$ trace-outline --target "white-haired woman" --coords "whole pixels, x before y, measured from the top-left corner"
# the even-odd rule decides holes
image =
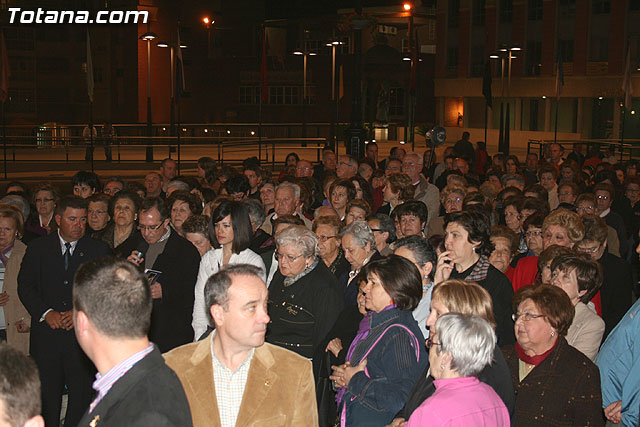
[[[357,298],[358,288],[357,284],[354,280],[361,268],[370,261],[380,257],[376,247],[375,236],[366,221],[355,221],[340,232],[341,244],[346,260],[351,264],[351,271],[338,279],[344,294],[344,305],[357,306]]]
[[[269,289],[269,314],[271,318],[266,337],[267,341],[295,352],[310,359],[335,322],[343,307],[342,296],[336,280],[325,264],[318,256],[318,237],[305,226],[289,226],[276,234],[276,257],[278,261],[278,270],[271,281]]]
[[[496,336],[490,324],[483,318],[457,313],[449,313],[442,316],[436,321],[434,330],[430,339],[427,343],[429,350],[430,374],[434,377],[436,390],[411,416],[407,427],[452,425],[479,426],[510,426],[509,412],[501,399],[490,386],[478,380],[477,375],[491,362],[496,342]]]

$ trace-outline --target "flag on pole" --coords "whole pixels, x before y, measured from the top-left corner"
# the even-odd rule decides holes
[[[177,51],[176,56],[176,70],[175,74],[176,78],[176,91],[177,99],[179,99],[186,91],[185,79],[184,74],[184,67],[179,29],[178,27],[177,32],[177,42],[176,47]]]
[[[486,101],[486,105],[490,108],[492,108],[492,84],[491,63],[488,59],[485,64],[483,79],[482,93]]]
[[[267,43],[267,36],[266,29],[263,25],[262,49],[261,66],[261,78],[260,89],[261,99],[263,103],[266,103],[268,99],[268,66]]]
[[[86,43],[87,49],[86,71],[87,75],[87,86],[88,96],[91,102],[95,101],[94,100],[94,79],[92,59],[91,49],[91,45],[89,31],[87,28],[87,39]]]
[[[556,74],[556,99],[559,100],[564,84],[563,58],[562,50],[558,47],[557,67]]]
[[[627,110],[631,109],[632,103],[633,88],[631,82],[631,51],[630,46],[628,46],[626,56],[624,71],[622,86],[622,89],[624,93],[624,105]]]

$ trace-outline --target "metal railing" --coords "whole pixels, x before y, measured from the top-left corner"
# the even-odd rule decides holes
[[[544,140],[546,139],[530,139],[527,144],[527,153],[534,152],[541,158],[543,154],[544,147],[548,144],[556,142],[562,145],[566,153],[572,150],[575,145],[581,145],[584,147],[583,154],[588,155],[592,148],[597,146],[600,150],[609,149],[618,157],[620,161],[625,161],[633,159],[640,159],[640,139],[626,139],[622,143],[620,139],[573,139],[559,140],[555,141],[552,139]]]

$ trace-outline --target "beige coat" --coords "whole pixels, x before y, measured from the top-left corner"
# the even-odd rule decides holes
[[[597,356],[605,328],[605,323],[601,318],[584,303],[580,302],[575,307],[575,313],[573,321],[567,333],[566,339],[569,344],[581,352],[594,362]]]
[[[256,349],[250,367],[243,397],[236,423],[236,427],[318,426],[318,418],[314,382],[311,362],[288,350],[266,343]],[[179,377],[189,401],[194,427],[216,427],[221,426],[212,374],[211,337],[199,342],[188,344],[172,350],[164,355],[167,365],[173,369]]]
[[[15,323],[23,318],[26,325],[30,327],[31,317],[20,301],[17,291],[17,279],[20,269],[21,263],[26,251],[26,245],[20,241],[16,239],[12,253],[6,266],[3,289],[9,296],[9,300],[7,304],[4,308],[4,312],[7,329],[7,343],[27,354],[29,351],[29,339],[30,333],[18,333]]]

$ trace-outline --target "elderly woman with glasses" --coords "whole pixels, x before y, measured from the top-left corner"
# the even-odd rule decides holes
[[[440,194],[440,202],[445,211],[445,214],[462,211],[463,207],[463,201],[468,191],[464,187],[454,184],[450,184],[445,187]],[[431,219],[428,226],[427,237],[430,237],[434,235],[445,235],[444,224],[444,215]]]
[[[605,322],[587,304],[596,293],[602,284],[603,275],[601,266],[596,262],[585,255],[570,254],[556,257],[551,263],[552,277],[551,284],[564,290],[569,297],[575,309],[575,315],[566,336],[568,344],[579,350],[595,363],[605,328]]]
[[[209,231],[211,233],[210,240],[214,248],[203,255],[201,259],[195,291],[192,324],[196,340],[206,332],[209,322],[205,305],[204,292],[205,285],[209,277],[217,272],[223,267],[229,264],[251,264],[263,270],[263,281],[266,277],[264,261],[259,255],[249,249],[252,234],[252,230],[247,207],[241,202],[225,200],[212,213]]]
[[[338,279],[349,272],[350,268],[349,262],[345,258],[344,253],[341,247],[341,241],[339,236],[343,226],[342,222],[336,217],[332,216],[321,216],[314,221],[312,225],[312,230],[318,238],[318,243],[319,255],[322,260],[329,269],[332,274]]]
[[[346,365],[334,366],[332,378],[338,391],[337,397],[341,426],[383,426],[391,422],[396,413],[404,406],[410,389],[427,364],[426,352],[422,343],[424,338],[412,314],[422,295],[420,274],[411,261],[396,255],[392,255],[367,264],[363,270],[368,282],[363,290],[365,295],[365,305],[369,312],[360,324],[358,333],[348,349]]]
[[[496,336],[490,324],[484,318],[457,313],[448,313],[440,317],[435,323],[431,338],[427,343],[429,350],[430,373],[434,380],[435,391],[412,415],[407,423],[407,427],[416,427],[432,425],[499,426],[510,427],[510,418],[509,413],[503,402],[493,388],[478,379],[477,375],[492,362],[493,354],[496,343]]]
[[[265,339],[272,344],[280,346],[307,358],[312,357],[335,322],[343,307],[342,298],[336,279],[318,256],[318,237],[304,226],[291,225],[276,233],[276,257],[278,261],[278,269],[269,285],[269,303],[268,312],[271,319]]]
[[[516,407],[513,422],[513,426],[547,425],[600,426],[604,424],[602,413],[602,399],[600,385],[600,377],[598,369],[589,358],[567,343],[565,337],[573,319],[575,310],[567,293],[554,286],[542,286],[530,285],[519,289],[513,297],[516,343],[503,349],[516,391]]]
[[[49,184],[42,184],[33,191],[32,201],[36,208],[36,212],[32,212],[26,220],[25,226],[25,230],[29,231],[41,236],[47,235],[57,230],[57,225],[54,217],[54,213],[58,196],[56,189]]]
[[[356,306],[357,288],[356,283],[354,279],[364,265],[373,260],[380,257],[376,246],[374,234],[368,224],[364,221],[355,221],[344,229],[340,234],[342,248],[344,252],[345,257],[351,266],[350,271],[339,278],[339,282],[344,292],[344,305]]]

